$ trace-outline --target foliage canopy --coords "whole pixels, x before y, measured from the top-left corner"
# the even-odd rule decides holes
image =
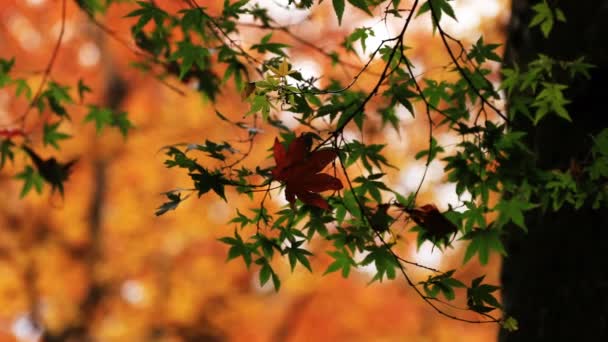
[[[273,260],[286,255],[292,270],[300,266],[312,272],[308,242],[317,238],[331,242],[325,253],[333,259],[324,273],[338,272],[347,278],[354,267],[374,265],[373,281],[403,278],[425,302],[441,314],[459,320],[476,323],[501,323],[505,329],[517,329],[517,321],[504,312],[496,296],[499,287],[485,282],[482,274],[467,284],[458,278],[458,270],[437,270],[401,257],[395,228],[412,225],[419,245],[428,240],[443,251],[456,240],[466,241],[463,265],[476,258],[486,265],[492,252],[506,255],[502,240],[511,225],[526,231],[525,212],[535,208],[553,212],[567,205],[575,209],[589,203],[595,208],[606,207],[608,196],[608,129],[597,135],[584,165],[574,161],[568,169],[544,170],[537,166],[534,152],[527,147],[526,129],[553,115],[571,122],[577,113],[568,113],[566,93],[569,79],[589,77],[590,65],[582,58],[567,61],[541,55],[524,67],[502,67],[499,87],[492,80],[496,65],[503,63],[498,44],[488,43],[482,37],[468,47],[444,29],[444,21],[459,18],[449,0],[335,0],[331,2],[338,23],[342,24],[350,11],[360,11],[400,25],[399,31],[370,51],[367,42],[375,33],[370,27],[353,27],[335,51],[318,50],[337,67],[351,67],[343,56],[363,51],[367,59],[351,80],[305,77],[290,64],[289,45],[276,38],[280,34],[293,35],[289,27],[278,24],[263,7],[250,0],[225,1],[221,13],[212,13],[195,0],[183,0],[183,9],[172,13],[153,1],[136,1],[127,17],[134,21],[130,31],[141,58],[134,66],[165,81],[168,76],[193,85],[210,102],[232,83],[250,107],[237,121],[234,114],[216,112],[217,120],[240,129],[247,138],[237,142],[208,140],[164,147],[165,167],[183,170],[192,182],[184,188],[168,189],[165,202],[158,207],[156,215],[168,214],[194,193],[197,197],[214,195],[228,202],[232,196],[248,196],[253,203],[249,209],[235,208],[233,233],[219,240],[229,246],[228,259],[242,259],[247,267],[258,267],[260,284],[271,282],[278,291],[282,282],[273,267]],[[35,110],[41,114],[42,144],[57,149],[71,136],[62,130],[62,124],[70,121],[70,105],[83,102],[92,89],[81,81],[74,87],[49,79],[55,53],[37,90],[25,80],[11,74],[15,59],[0,59],[0,87],[6,87],[30,103],[22,114],[0,130],[0,168],[24,150],[32,162],[14,177],[23,183],[21,197],[48,184],[62,194],[73,161],[58,162],[55,158],[41,159],[23,123]],[[386,174],[394,167],[383,152],[389,141],[372,141],[364,135],[366,127],[390,127],[399,132],[401,120],[396,107],[404,107],[411,116],[422,116],[428,120],[427,147],[414,156],[426,165],[416,190],[406,194],[391,187]],[[436,38],[441,41],[450,61],[443,76],[434,78],[415,72],[405,37],[416,20],[429,20]],[[448,181],[453,183],[462,204],[442,212],[432,203],[419,203],[418,196],[432,162],[441,161]],[[89,103],[84,122],[92,124],[100,135],[108,128],[117,129],[126,137],[134,127],[127,113]],[[553,26],[567,20],[563,12],[543,0],[533,7],[536,14],[529,24],[548,36]],[[101,28],[98,18],[115,1],[79,0],[78,5]],[[269,32],[248,47],[235,39],[244,25]],[[455,146],[441,146],[434,133],[444,130],[459,136]],[[268,149],[274,158],[250,162],[252,148]],[[322,1],[290,0],[287,6],[305,9],[319,5]],[[282,121],[277,113],[287,111],[299,124],[296,131]],[[422,268],[430,273],[425,280],[412,279],[410,268]],[[258,146],[257,139],[263,134],[275,136],[274,146]],[[282,191],[288,203],[279,207],[268,199]],[[362,75],[370,76],[374,83],[363,88],[356,85]],[[464,312],[449,302],[465,298]],[[371,65],[380,60],[382,68],[372,70]],[[344,134],[354,129],[359,136]]]

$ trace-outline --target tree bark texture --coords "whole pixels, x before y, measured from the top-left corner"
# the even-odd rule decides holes
[[[606,247],[608,240],[608,213],[592,209],[588,202],[580,210],[565,204],[558,212],[535,210],[526,216],[527,234],[516,228],[510,229],[506,243],[508,256],[504,258],[502,270],[503,298],[506,312],[518,320],[520,330],[510,333],[501,330],[499,338],[500,342],[529,341],[608,341],[608,257]],[[515,120],[512,127],[525,129],[528,133],[528,144],[536,156],[535,165],[546,170],[567,170],[572,163],[584,163],[592,145],[591,137],[607,126],[608,120],[608,10],[607,0],[548,1],[565,11],[567,23],[556,22],[548,40],[543,37],[538,27],[527,28],[534,13],[531,8],[539,0],[513,0],[505,57],[507,65],[523,68],[540,53],[562,60],[572,60],[586,55],[586,62],[596,65],[591,71],[591,80],[585,80],[581,77],[570,83],[567,95],[572,102],[567,107],[574,122],[570,123],[554,115],[543,119],[536,128]]]

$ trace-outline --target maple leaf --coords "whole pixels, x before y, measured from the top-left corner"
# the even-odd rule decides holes
[[[325,199],[317,193],[329,190],[339,190],[343,188],[342,182],[338,179],[328,174],[320,173],[325,167],[337,157],[337,152],[333,149],[322,149],[310,153],[305,134],[293,140],[286,150],[276,137],[273,149],[276,166],[272,171],[273,178],[278,181],[284,183],[285,187],[286,200],[293,206],[297,197],[304,203],[324,209],[329,209],[329,205]]]
[[[72,160],[66,163],[60,163],[53,157],[47,159],[43,159],[35,152],[23,144],[22,148],[30,157],[32,161],[38,170],[40,176],[52,186],[52,192],[54,192],[57,188],[63,198],[64,192],[63,184],[68,178],[72,168],[77,160]]]
[[[278,68],[272,67],[273,66],[268,66],[268,68],[275,74],[271,77],[277,77],[279,78],[288,76],[293,73],[295,73],[295,70],[290,70],[289,65],[289,64],[285,58],[284,58]]]
[[[26,134],[23,130],[16,128],[3,128],[5,129],[0,129],[0,137],[4,137],[6,140],[10,140],[12,138],[16,136],[25,136]]]
[[[417,224],[423,229],[423,236],[436,244],[442,242],[446,246],[449,242],[449,237],[457,232],[458,228],[454,224],[441,214],[435,205],[431,204],[427,204],[421,207],[412,209],[405,209],[411,218]]]

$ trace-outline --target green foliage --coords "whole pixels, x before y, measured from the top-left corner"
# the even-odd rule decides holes
[[[491,294],[499,289],[499,287],[487,284],[482,284],[483,280],[486,276],[484,276],[473,279],[471,285],[467,290],[467,303],[470,309],[479,313],[486,313],[491,311],[497,308],[501,308],[501,306],[497,299]]]
[[[439,153],[444,152],[444,149],[440,146],[438,144],[434,137],[431,137],[431,141],[428,149],[427,150],[423,150],[419,152],[415,155],[415,159],[420,159],[426,157],[430,161],[434,160],[438,154]]]
[[[88,93],[92,92],[92,89],[85,84],[82,79],[79,79],[78,82],[77,87],[79,98],[80,103],[82,103],[84,98],[84,96],[87,92]]]
[[[604,128],[594,139],[594,143],[591,152],[593,157],[593,161],[587,169],[589,176],[592,181],[596,181],[604,178],[608,178],[608,129]]]
[[[377,110],[383,125],[389,124],[398,131],[400,122],[394,107],[401,104],[414,116],[422,103],[428,113],[441,117],[438,126],[446,126],[460,137],[460,141],[447,150],[430,133],[427,147],[416,153],[415,158],[425,160],[427,167],[435,159],[444,163],[448,181],[453,182],[462,202],[462,212],[451,210],[438,214],[446,217],[442,224],[454,225],[468,243],[464,257],[464,264],[477,255],[481,264],[487,264],[491,253],[506,255],[502,240],[506,227],[512,224],[524,230],[526,213],[532,210],[558,209],[566,204],[577,207],[590,198],[603,203],[605,191],[590,194],[567,173],[540,171],[534,164],[533,152],[527,149],[526,133],[509,127],[509,120],[523,116],[533,125],[539,125],[546,116],[553,115],[572,121],[572,114],[568,113],[567,84],[570,79],[589,76],[590,65],[581,58],[571,61],[559,61],[541,54],[524,69],[503,68],[504,83],[496,90],[489,78],[491,71],[487,62],[503,62],[497,51],[499,44],[486,43],[481,36],[464,54],[463,63],[454,58],[450,71],[457,75],[456,80],[416,79],[400,36],[392,46],[385,41],[371,55],[378,54],[392,71],[381,76],[373,93],[359,92],[332,80],[327,88],[319,88],[303,79],[291,66],[285,49],[288,45],[273,38],[272,24],[260,8],[246,9],[245,0],[231,4],[226,2],[221,18],[198,17],[191,13],[183,14],[183,31],[190,30],[194,21],[208,21],[224,27],[228,33],[238,29],[228,22],[242,14],[252,13],[261,26],[271,30],[250,47],[257,52],[275,54],[260,64],[264,78],[249,85],[244,96],[251,104],[246,117],[259,117],[274,130],[285,148],[297,136],[274,116],[278,108],[290,110],[297,121],[309,129],[310,149],[335,148],[339,157],[331,167],[334,173],[343,172],[349,186],[329,198],[330,209],[326,211],[301,202],[296,202],[271,214],[263,201],[247,215],[237,209],[236,215],[230,222],[239,228],[256,227],[256,232],[248,238],[238,235],[221,239],[230,246],[229,258],[242,257],[247,265],[258,264],[261,284],[272,280],[276,290],[281,285],[270,261],[277,255],[286,255],[292,270],[299,264],[311,271],[310,254],[305,243],[319,237],[332,242],[334,250],[325,251],[332,259],[324,274],[339,272],[346,278],[358,266],[374,267],[375,273],[371,282],[397,278],[400,273],[407,277],[404,262],[394,251],[394,242],[385,239],[401,214],[411,212],[418,192],[403,195],[387,185],[383,168],[394,167],[384,154],[385,143],[368,143],[363,139],[346,139],[342,131],[352,123],[362,132],[369,118],[366,107],[376,91],[380,90],[387,105]],[[203,151],[209,158],[228,163],[235,158],[231,143],[206,141],[202,143],[192,143],[184,150],[168,147],[166,166],[186,169],[199,196],[212,191],[226,201],[233,187],[237,194],[247,194],[253,199],[252,192],[272,186],[274,179],[272,169],[242,167],[236,175],[221,168],[207,168],[189,155],[190,151]],[[427,297],[437,300],[440,293],[448,302],[457,298],[455,289],[466,287],[451,270],[430,276],[426,281],[418,282]],[[484,277],[478,277],[467,290],[468,309],[484,314],[501,306],[492,294],[498,287],[481,283]],[[251,61],[242,51],[220,40],[221,62],[227,64],[223,82],[233,78],[237,86],[242,83],[243,64]],[[436,32],[445,40],[440,20],[446,15],[455,20],[457,16],[449,0],[429,0],[421,3],[411,11],[416,16],[430,14]],[[347,34],[342,46],[348,52],[354,52],[357,44],[367,53],[367,40],[375,34],[370,27],[355,27]],[[338,23],[342,23],[347,3],[370,14],[382,2],[333,0],[332,4]],[[554,19],[563,21],[559,10],[551,10],[550,16],[542,4],[534,8],[537,14],[531,26],[540,25],[545,35],[552,29]],[[594,161],[584,170],[586,183],[605,178],[606,170],[605,154],[596,151]],[[433,227],[432,219],[415,228],[419,232],[418,245],[431,238],[433,229],[448,231],[452,228]],[[498,98],[502,88],[511,104],[508,113],[502,113],[489,102]],[[249,131],[251,138],[260,132],[245,122],[233,122],[218,112],[219,119]],[[175,208],[183,199],[172,192],[168,202],[158,209],[160,214]],[[334,128],[327,138],[311,121],[320,117]],[[400,1],[392,1],[392,9],[386,8],[386,14],[401,18]],[[486,108],[491,108],[506,122],[496,122],[487,118]],[[513,318],[505,318],[502,326],[513,331],[518,325]],[[335,64],[340,63],[340,55],[329,51],[326,56]],[[491,203],[490,193],[503,191],[506,196]],[[430,241],[441,247],[450,247],[452,240]],[[180,77],[195,64],[182,62]],[[350,179],[348,172],[358,166],[362,174]],[[297,2],[298,6],[309,8],[313,2]],[[557,80],[554,74],[564,75],[563,70],[570,78]],[[597,136],[598,145],[604,145],[604,135]],[[489,214],[497,214],[494,221],[488,221]],[[532,198],[542,198],[541,203],[533,203]],[[299,81],[296,87],[287,81]],[[406,28],[413,15],[407,18]]]
[[[272,282],[275,289],[277,292],[279,290],[281,285],[280,280],[278,276],[270,265],[267,259],[262,257],[256,260],[255,263],[261,266],[259,274],[259,281],[262,286],[267,283],[269,279],[272,279]]]
[[[125,2],[125,0],[75,0],[76,4],[84,11],[88,14],[92,16],[96,14],[104,14],[111,5],[115,3]]]
[[[172,55],[170,59],[173,61],[180,60],[181,62],[179,66],[179,78],[182,79],[191,68],[195,65],[204,70],[207,66],[207,58],[209,55],[209,51],[205,48],[194,44],[189,41],[185,40],[178,43],[176,51]]]
[[[451,270],[436,276],[429,276],[427,280],[419,283],[423,285],[423,288],[426,295],[431,298],[436,298],[441,293],[446,299],[450,301],[455,299],[455,295],[454,288],[462,288],[466,287],[463,283],[456,279],[451,276],[455,273],[455,270]]]
[[[14,143],[10,140],[6,139],[8,140],[1,140],[0,143],[0,168],[1,170],[4,166],[7,160],[13,161],[14,159],[14,155],[13,148],[15,147]]]
[[[312,256],[312,253],[305,249],[300,247],[306,240],[301,240],[292,243],[292,246],[285,248],[285,252],[288,256],[288,257],[292,272],[298,262],[312,273],[312,270],[308,256]]]
[[[360,265],[364,266],[372,264],[375,265],[376,273],[370,282],[378,281],[382,281],[385,276],[388,279],[395,279],[399,265],[389,245],[383,245],[381,246],[370,246],[366,248],[367,254],[365,258],[360,263]]]
[[[476,229],[464,235],[462,239],[471,241],[466,249],[464,259],[464,263],[466,263],[476,254],[478,254],[479,260],[482,265],[484,265],[488,263],[490,252],[493,251],[497,252],[503,255],[506,255],[505,250],[500,238],[500,232],[496,229]]]
[[[155,213],[156,217],[164,214],[169,211],[174,210],[177,208],[180,203],[188,197],[187,195],[185,198],[181,198],[181,193],[177,192],[178,193],[172,192],[167,192],[165,194],[168,200],[168,201],[164,203],[159,207],[157,209]]]
[[[58,130],[61,123],[60,121],[55,123],[51,124],[44,123],[43,134],[43,141],[44,145],[50,145],[54,147],[54,148],[58,150],[60,149],[59,144],[61,140],[69,139],[71,136]]]
[[[531,7],[535,14],[528,26],[532,27],[539,26],[544,36],[548,37],[553,27],[556,20],[561,22],[565,22],[566,18],[562,10],[558,8],[552,8],[546,0],[544,0]]]
[[[570,172],[552,171],[547,176],[548,179],[546,185],[548,203],[553,210],[559,210],[563,205],[567,203],[573,206],[577,209],[581,207],[584,203],[585,198],[585,194],[579,192],[577,183]]]
[[[448,0],[429,0],[424,3],[418,10],[417,15],[418,16],[428,12],[433,12],[432,14],[435,21],[440,21],[443,12],[454,19],[457,19],[454,11]]]
[[[499,55],[494,52],[501,44],[485,44],[481,36],[477,41],[471,48],[470,53],[469,51],[466,57],[473,60],[480,65],[486,61],[491,61],[500,62],[502,61]]]
[[[153,21],[157,27],[161,27],[165,20],[169,18],[169,14],[155,5],[155,4],[142,1],[137,1],[139,8],[127,14],[127,17],[138,17],[138,21],[132,28],[132,32],[135,34],[141,32],[144,27],[148,22]]]
[[[444,13],[453,19],[457,21],[456,15],[452,7],[448,1],[452,0],[428,0],[420,6],[416,15],[417,17],[425,13],[430,13],[433,25],[433,32],[437,31],[438,24],[441,20],[442,16]]]
[[[346,144],[344,149],[348,152],[348,156],[345,162],[345,166],[349,166],[358,161],[360,161],[367,171],[371,173],[374,171],[374,166],[379,170],[381,170],[383,166],[393,167],[389,163],[385,156],[381,154],[382,149],[387,145],[379,144],[372,144],[366,145],[357,140],[354,140],[350,143]]]
[[[340,48],[334,51],[317,50],[335,66],[346,67],[342,53],[354,53],[358,46],[372,57],[350,81],[306,79],[292,67],[286,35],[306,44],[290,27],[277,26],[266,9],[247,0],[225,1],[221,12],[212,14],[193,2],[175,13],[163,9],[163,2],[136,1],[128,15],[133,39],[144,57],[135,65],[144,72],[159,72],[158,78],[172,77],[181,82],[197,81],[199,93],[212,102],[231,80],[249,106],[237,122],[216,110],[217,119],[244,134],[242,142],[227,138],[184,143],[165,147],[165,167],[187,173],[191,185],[165,192],[166,201],[156,209],[156,216],[169,214],[194,193],[199,197],[212,194],[229,203],[232,196],[247,196],[253,204],[248,210],[239,207],[228,224],[236,226],[232,235],[218,239],[228,247],[228,260],[242,259],[246,266],[257,269],[261,285],[271,282],[277,291],[282,284],[274,261],[284,256],[293,271],[298,265],[312,272],[313,255],[308,246],[317,239],[327,240],[332,246],[320,253],[331,258],[324,274],[339,272],[345,278],[360,266],[374,271],[371,282],[404,278],[427,303],[456,300],[465,287],[468,309],[509,330],[517,330],[517,321],[511,317],[496,318],[487,314],[502,307],[493,295],[499,287],[483,283],[484,276],[474,278],[469,287],[455,277],[457,270],[442,272],[400,257],[397,232],[423,212],[417,200],[424,177],[416,190],[405,193],[392,188],[386,173],[394,167],[386,153],[387,142],[370,142],[367,132],[388,124],[399,133],[401,124],[396,108],[401,105],[414,117],[429,120],[429,131],[426,146],[417,151],[413,159],[422,160],[427,170],[433,161],[443,166],[448,182],[453,182],[462,205],[440,212],[434,206],[433,217],[417,217],[418,247],[427,239],[442,251],[458,238],[467,242],[464,258],[465,264],[477,256],[481,264],[487,264],[492,253],[506,255],[502,240],[513,226],[527,231],[526,217],[532,210],[555,211],[565,206],[605,208],[608,198],[608,129],[589,139],[593,142],[588,156],[574,161],[570,168],[543,170],[538,167],[535,153],[528,148],[528,129],[543,125],[549,116],[576,123],[577,113],[569,113],[568,85],[578,78],[589,78],[592,67],[583,57],[572,60],[561,60],[542,54],[523,67],[502,68],[502,82],[498,89],[493,85],[491,63],[504,63],[497,51],[500,46],[480,38],[469,48],[443,31],[442,18],[458,19],[451,0],[416,1],[405,11],[400,0],[331,0],[339,25],[347,15],[349,6],[370,15],[379,13],[402,23],[402,31],[370,52],[367,45],[375,30],[369,27],[348,28]],[[124,136],[134,127],[125,112],[82,102],[91,90],[82,79],[74,89],[55,80],[42,85],[36,98],[26,80],[14,77],[15,59],[0,59],[0,87],[13,87],[15,95],[27,98],[42,115],[42,143],[59,150],[62,143],[71,136],[63,131],[70,120],[72,108],[82,104],[88,108],[83,122],[93,124],[99,134],[108,126],[119,129]],[[298,180],[279,180],[277,166],[262,159],[252,163],[242,163],[254,148],[261,148],[255,138],[261,134],[274,137],[286,149],[299,135],[279,119],[278,112],[289,112],[304,130],[305,151],[295,151],[305,163],[292,162],[286,168],[296,169],[308,179],[334,177],[345,186],[321,194],[324,207],[300,195],[318,196],[317,191],[302,191],[289,204],[277,209],[267,201],[270,189],[319,189],[320,184],[297,184]],[[415,75],[404,37],[411,23],[421,16],[430,15],[434,33],[438,35],[452,60],[439,79],[432,74]],[[33,189],[41,193],[44,181],[61,190],[71,162],[59,165],[53,158],[39,163],[52,161],[64,172],[53,178],[39,166],[26,165],[15,177],[23,181],[22,198]],[[533,6],[532,28],[538,26],[546,37],[557,23],[565,21],[563,12],[543,1]],[[0,130],[0,169],[15,158],[15,135],[25,135],[24,131]],[[247,14],[264,33],[246,48],[233,39],[244,28],[236,21]],[[103,13],[113,1],[79,0],[77,5],[91,16]],[[333,156],[334,160],[323,160],[325,176],[311,170],[311,154]],[[442,146],[435,135],[439,128],[459,138],[450,146]],[[409,266],[433,272],[425,281],[412,280]],[[314,0],[289,1],[290,8],[312,8]],[[364,72],[372,76],[370,87],[354,86]],[[509,104],[507,113],[495,107],[501,91]],[[383,65],[381,69],[368,70],[372,61]],[[382,97],[380,106],[375,101],[376,94]],[[504,194],[496,200],[491,193]],[[276,161],[278,151],[271,149]],[[344,134],[352,129],[356,135]]]
[[[349,3],[355,7],[356,7],[362,10],[367,13],[367,14],[372,15],[372,14],[369,8],[371,6],[377,5],[378,2],[373,0],[348,0]]]
[[[69,93],[69,86],[63,86],[55,82],[50,81],[48,85],[46,90],[41,94],[37,101],[38,109],[42,112],[46,108],[43,101],[46,100],[49,107],[56,115],[60,117],[64,117],[70,120],[70,117],[67,112],[65,105],[73,103],[72,97]]]
[[[234,237],[225,237],[218,239],[222,242],[230,246],[228,253],[228,260],[230,260],[238,257],[242,257],[246,265],[249,267],[252,261],[252,255],[256,250],[255,245],[251,243],[245,243],[242,239],[238,232],[235,229],[234,233]]]
[[[270,52],[280,56],[286,56],[282,49],[290,47],[289,45],[281,43],[273,43],[269,41],[272,37],[272,33],[270,33],[261,38],[259,45],[258,43],[251,46],[252,49],[256,50],[261,53]]]
[[[355,51],[353,44],[359,41],[364,53],[366,50],[366,43],[367,39],[371,36],[375,36],[374,31],[369,27],[360,27],[362,28],[357,28],[344,40],[343,46],[349,51]]]
[[[549,112],[553,112],[558,116],[570,121],[573,121],[564,106],[570,102],[564,98],[563,92],[568,86],[552,83],[542,83],[542,89],[532,103],[532,106],[537,108],[534,118],[535,123],[537,123]]]
[[[494,209],[501,214],[496,222],[496,224],[499,226],[512,222],[518,226],[525,231],[527,231],[525,223],[524,215],[525,211],[527,211],[536,207],[536,205],[532,204],[528,198],[515,197],[508,199],[503,197]]]
[[[20,179],[24,182],[20,195],[21,198],[25,197],[30,191],[33,188],[35,188],[36,192],[40,194],[42,191],[44,181],[40,174],[29,165],[27,165],[23,171],[15,176],[15,178]]]
[[[356,267],[357,265],[350,254],[344,249],[340,249],[342,250],[330,251],[327,252],[334,260],[327,268],[324,274],[333,273],[331,272],[341,271],[342,277],[347,278],[349,275],[352,267]]]
[[[96,129],[97,133],[100,134],[106,126],[110,126],[118,128],[123,136],[124,137],[128,136],[128,131],[133,128],[132,124],[129,120],[126,112],[120,112],[118,113],[114,112],[108,108],[102,108],[94,105],[90,105],[88,114],[84,117],[84,122],[94,122]]]
[[[11,78],[9,74],[14,65],[15,61],[15,59],[13,58],[9,60],[4,59],[0,58],[0,87],[4,87],[5,86],[11,82]]]
[[[341,25],[343,15],[345,6],[345,0],[332,0],[333,8],[334,8],[339,25]]]

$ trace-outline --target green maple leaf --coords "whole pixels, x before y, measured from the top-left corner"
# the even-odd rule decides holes
[[[23,171],[15,176],[15,178],[23,180],[24,182],[20,195],[20,199],[24,197],[29,193],[32,188],[35,188],[36,192],[40,194],[42,191],[44,181],[40,174],[31,166],[27,165]]]
[[[202,70],[206,69],[207,65],[206,58],[210,55],[208,49],[201,46],[195,45],[188,41],[182,41],[177,44],[179,48],[171,55],[171,60],[181,60],[179,78],[181,79],[185,76],[188,71],[190,71],[193,65],[197,66]]]
[[[84,119],[84,122],[90,122],[94,120],[97,134],[100,134],[103,129],[106,125],[111,125],[112,121],[112,111],[106,108],[102,108],[95,106],[89,106],[90,110]]]
[[[498,229],[476,229],[462,237],[461,240],[469,240],[471,241],[465,253],[463,264],[468,262],[475,254],[478,254],[479,260],[482,265],[488,264],[490,250],[493,250],[505,256],[506,252],[500,238]]]
[[[498,226],[501,226],[511,221],[521,228],[523,230],[527,232],[527,228],[525,224],[524,212],[534,208],[538,206],[527,201],[516,198],[507,199],[503,198],[496,206],[494,209],[499,213],[499,217],[497,221]]]
[[[59,150],[60,148],[58,143],[59,141],[71,138],[71,135],[58,131],[58,128],[61,122],[57,122],[53,124],[44,123],[43,134],[43,143],[46,147],[46,145],[52,145],[55,149]]]

